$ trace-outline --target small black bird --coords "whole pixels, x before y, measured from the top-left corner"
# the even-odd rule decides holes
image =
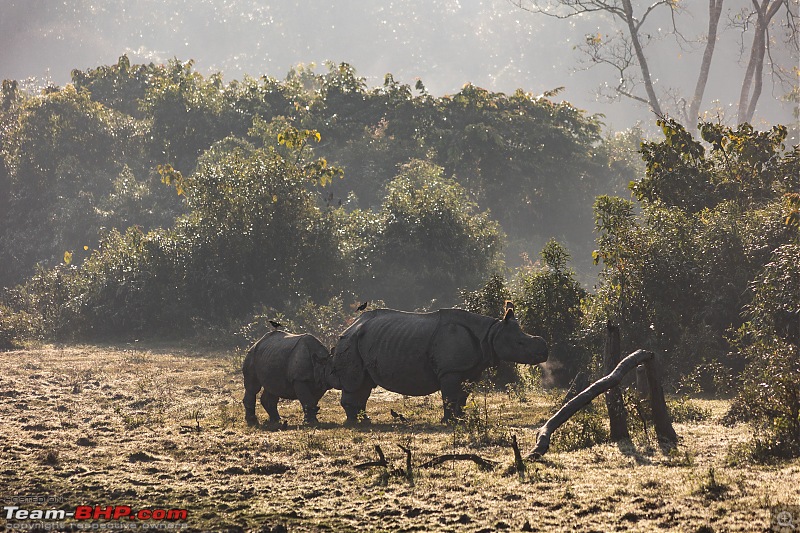
[[[364,303],[357,307],[358,312],[359,311],[361,311],[365,310],[369,303],[369,301],[365,301]]]
[[[269,320],[269,322],[276,330],[283,327],[283,325],[275,321],[271,320]]]
[[[390,409],[390,413],[392,417],[397,419],[401,422],[406,422],[407,420],[405,416],[397,412],[392,409]]]

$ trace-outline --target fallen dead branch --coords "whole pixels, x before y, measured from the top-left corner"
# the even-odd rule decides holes
[[[643,350],[637,350],[623,359],[612,372],[594,383],[567,403],[539,429],[537,441],[535,448],[528,456],[529,458],[538,459],[549,449],[551,434],[579,410],[599,395],[620,383],[625,374],[643,362],[653,359],[654,353]]]
[[[406,469],[404,475],[409,482],[409,483],[413,484],[412,456],[410,449],[401,445],[397,445],[406,453]]]

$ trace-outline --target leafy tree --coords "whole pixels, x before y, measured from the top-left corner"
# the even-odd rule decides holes
[[[749,286],[754,298],[747,308],[748,320],[738,332],[737,343],[748,363],[741,380],[741,389],[735,400],[730,414],[750,421],[754,425],[755,435],[752,450],[756,459],[764,459],[772,457],[800,457],[800,342],[797,338],[787,337],[777,323],[780,312],[800,310],[800,247],[796,244],[788,244],[775,249],[770,260]]]
[[[502,242],[502,231],[486,212],[481,212],[462,187],[452,179],[443,177],[441,168],[424,161],[412,161],[403,167],[399,175],[389,184],[380,215],[381,222],[371,265],[374,280],[363,280],[370,289],[364,293],[374,298],[381,298],[391,305],[408,309],[436,300],[443,307],[454,301],[459,287],[478,285],[498,264]]]
[[[146,91],[140,102],[140,107],[150,122],[150,133],[153,139],[151,145],[151,159],[176,166],[186,172],[192,171],[197,157],[214,142],[230,134],[232,127],[224,121],[226,106],[221,75],[215,74],[207,78],[192,70],[193,61],[182,62],[175,59],[149,81]]]
[[[589,360],[589,353],[581,347],[580,334],[582,315],[582,302],[588,295],[577,281],[575,273],[568,265],[569,255],[565,248],[552,238],[541,251],[543,263],[541,267],[528,266],[519,270],[516,281],[515,298],[518,314],[526,332],[544,337],[548,345],[550,353],[547,365],[554,383],[558,385],[564,385],[579,371],[587,368]]]
[[[3,283],[17,281],[39,260],[57,261],[67,248],[97,243],[97,230],[106,223],[105,214],[96,210],[98,199],[108,194],[112,185],[111,176],[119,176],[127,161],[136,157],[142,145],[143,131],[135,121],[91,101],[86,94],[69,87],[24,101],[18,111],[18,121],[4,134],[3,167],[7,174],[8,206],[2,239],[4,248],[9,252]]]
[[[151,63],[147,65],[131,65],[128,55],[122,55],[114,65],[102,66],[84,71],[74,69],[71,74],[72,83],[76,90],[87,92],[92,100],[100,103],[104,106],[141,120],[146,116],[140,106],[153,79],[160,75],[160,68]]]
[[[595,331],[606,320],[618,321],[623,327],[623,340],[630,347],[646,346],[665,353],[673,379],[718,362],[735,369],[739,363],[724,356],[732,350],[725,334],[742,326],[741,310],[751,302],[747,287],[767,264],[773,251],[792,240],[781,199],[785,191],[796,190],[800,174],[795,150],[783,151],[784,128],[778,126],[766,132],[756,132],[748,124],[733,128],[710,124],[699,125],[709,148],[699,143],[678,123],[663,119],[664,141],[643,143],[642,152],[646,165],[646,175],[631,186],[640,203],[641,211],[638,215],[630,201],[599,196],[595,207],[599,234],[595,260],[603,263],[600,285],[587,317]]]
[[[323,160],[305,158],[303,148],[308,141],[318,139],[317,132],[287,129],[281,137],[282,144],[260,149],[233,139],[220,142],[201,156],[197,171],[185,177],[172,167],[161,167],[163,180],[185,197],[190,212],[176,220],[171,229],[145,232],[134,226],[123,233],[112,229],[82,265],[62,265],[50,270],[43,269],[27,282],[23,292],[29,295],[27,308],[42,316],[49,330],[61,336],[112,335],[185,331],[196,321],[226,326],[267,302],[300,302],[305,297],[325,299],[332,295],[332,287],[343,285],[336,237],[331,218],[315,206],[310,185],[339,174],[337,169],[328,167]]]

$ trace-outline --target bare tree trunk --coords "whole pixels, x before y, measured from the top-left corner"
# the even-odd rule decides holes
[[[743,123],[752,121],[762,88],[763,80],[763,61],[768,47],[767,32],[769,24],[782,5],[784,5],[785,0],[762,0],[761,5],[755,0],[751,0],[757,15],[755,30],[750,56],[741,89],[738,110],[738,123]]]
[[[709,0],[709,18],[707,40],[701,64],[700,71],[694,92],[690,105],[688,115],[684,118],[696,125],[699,118],[699,111],[710,72],[710,68],[715,48],[717,37],[717,31],[724,1],[725,0]]]
[[[759,53],[764,54],[764,33],[757,27],[752,46],[750,56],[743,81],[740,96],[738,110],[738,123],[748,122],[747,113],[747,109],[749,108],[750,92],[753,82],[758,61],[757,57]]]
[[[623,4],[625,16],[635,53],[639,64],[650,106],[654,113],[659,116],[663,115],[658,98],[653,87],[652,78],[647,61],[639,37],[638,31],[633,14],[633,9],[630,0],[623,0]]]

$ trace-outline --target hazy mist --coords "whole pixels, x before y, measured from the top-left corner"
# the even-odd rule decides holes
[[[390,71],[398,81],[413,84],[420,78],[432,95],[456,93],[467,81],[496,92],[513,92],[517,87],[536,94],[564,85],[561,97],[592,113],[605,113],[607,126],[618,131],[640,121],[652,125],[653,115],[641,105],[630,101],[611,103],[595,96],[602,83],[616,83],[612,71],[598,67],[586,70],[576,49],[587,34],[608,33],[610,22],[599,15],[564,21],[524,12],[505,0],[445,1],[432,3],[423,0],[368,2],[354,0],[262,2],[254,0],[142,0],[119,3],[86,0],[55,2],[44,0],[0,0],[0,77],[29,81],[29,85],[69,83],[71,68],[85,69],[115,63],[120,55],[127,54],[132,62],[164,62],[171,58],[196,60],[196,68],[203,73],[222,72],[227,81],[248,75],[282,78],[293,65],[330,61],[351,63],[371,86],[381,83],[384,75]],[[728,25],[740,8],[750,4],[744,0],[729,0],[720,25],[720,36],[702,109],[732,121],[744,70],[740,56],[741,31]],[[663,34],[671,23],[667,17],[648,22],[653,40],[648,52],[658,88],[676,87],[685,95],[693,89],[702,48]],[[754,122],[758,125],[792,121],[792,106],[780,100],[786,89],[772,85],[765,67],[765,85]],[[707,22],[706,2],[684,2],[689,11],[678,19],[687,42],[702,36]],[[798,64],[779,35],[774,35],[773,58],[785,65]],[[752,35],[746,34],[745,49]]]

